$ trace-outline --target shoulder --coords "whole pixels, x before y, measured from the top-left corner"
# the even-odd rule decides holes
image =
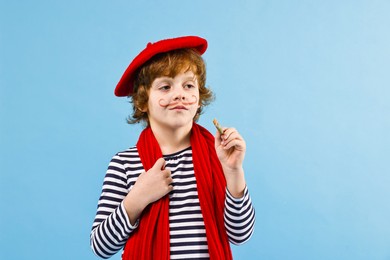
[[[116,175],[123,179],[123,181],[127,182],[128,187],[132,185],[138,177],[144,170],[142,163],[139,156],[137,148],[135,146],[117,153],[113,156],[109,164],[107,172],[108,175]]]
[[[142,165],[136,145],[125,150],[119,152],[114,155],[111,160],[110,164],[116,164],[121,165],[121,168],[129,170],[131,168],[133,169],[142,167]]]
[[[117,157],[120,158],[124,159],[129,158],[139,158],[139,156],[138,151],[136,145],[125,150],[119,152],[114,155],[113,158]]]

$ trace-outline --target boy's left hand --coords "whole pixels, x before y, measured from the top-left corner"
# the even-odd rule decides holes
[[[241,171],[246,149],[246,144],[244,140],[235,128],[223,128],[223,133],[222,135],[217,131],[215,138],[215,146],[218,157],[224,169],[230,171]]]

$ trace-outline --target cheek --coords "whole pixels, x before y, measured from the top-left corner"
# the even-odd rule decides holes
[[[197,105],[198,109],[201,105],[202,103],[202,100],[199,93],[198,94],[197,96],[198,100],[198,107]]]
[[[154,106],[153,105],[153,100],[151,96],[150,95],[148,101],[145,105],[145,110],[147,110],[147,112],[151,112],[149,111],[153,110]]]
[[[158,101],[159,106],[164,108],[167,107],[168,107],[169,103],[169,101],[168,100],[164,98],[160,98]]]

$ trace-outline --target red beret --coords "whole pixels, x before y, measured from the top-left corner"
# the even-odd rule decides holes
[[[115,95],[119,97],[124,96],[128,96],[133,92],[133,88],[135,73],[138,69],[155,55],[161,53],[184,48],[193,48],[202,54],[206,51],[207,47],[207,42],[205,39],[195,36],[185,36],[176,38],[166,39],[153,43],[148,43],[145,49],[138,54],[130,64],[123,74],[114,91]]]

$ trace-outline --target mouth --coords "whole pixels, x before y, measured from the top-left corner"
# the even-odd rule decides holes
[[[184,106],[180,105],[176,105],[178,106],[175,106],[169,109],[172,110],[189,110]]]

